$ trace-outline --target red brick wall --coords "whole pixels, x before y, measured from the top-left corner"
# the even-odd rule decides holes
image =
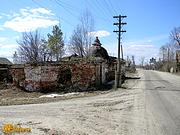
[[[27,90],[30,91],[35,91],[48,88],[52,86],[57,86],[59,81],[58,78],[59,76],[63,75],[63,71],[68,68],[69,70],[70,68],[71,76],[71,80],[70,80],[72,85],[80,87],[85,87],[87,88],[88,86],[95,85],[97,81],[97,75],[98,70],[97,69],[98,65],[96,64],[83,62],[81,63],[74,63],[66,64],[68,63],[52,65],[51,64],[45,65],[31,66],[33,65],[25,65],[25,67],[23,68],[18,68],[12,67],[11,72],[11,73],[13,77],[13,83],[17,85],[20,84],[19,82],[21,82],[21,85]]]
[[[76,64],[70,65],[72,75],[72,79],[71,80],[73,84],[75,84],[79,86],[84,86],[88,87],[88,86],[96,83],[96,65],[91,64],[87,64],[88,63],[84,64]]]
[[[13,79],[13,85],[18,86],[24,87],[24,83],[25,77],[24,68],[23,64],[22,66],[16,66],[18,65],[11,67],[10,72],[11,75]]]

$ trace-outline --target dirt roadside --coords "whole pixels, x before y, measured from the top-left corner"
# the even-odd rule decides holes
[[[142,91],[134,90],[137,84],[137,79],[128,80],[124,83],[124,87],[129,87],[126,89],[120,89],[106,93],[82,98],[73,98],[69,100],[63,100],[59,102],[40,104],[16,106],[1,106],[0,109],[1,118],[0,125],[7,123],[19,124],[23,127],[28,127],[32,129],[32,135],[68,135],[91,135],[98,134],[107,135],[111,134],[115,135],[124,134],[130,135],[129,134],[135,135],[132,133],[143,133],[144,128],[136,128],[132,125],[136,120],[138,126],[140,126],[138,121],[135,119],[142,118],[140,124],[144,125],[143,124],[144,120],[143,95]],[[142,107],[138,106],[142,104]],[[137,117],[131,117],[135,115]]]
[[[46,94],[38,92],[26,92],[20,89],[13,87],[12,88],[4,89],[0,90],[0,106],[18,105],[29,104],[45,103],[52,102],[56,102],[61,100],[65,100],[75,98],[85,97],[94,96],[101,94],[107,93],[111,91],[109,90],[105,91],[101,91],[83,92],[79,92],[66,94],[60,93],[46,93]],[[45,97],[48,96],[49,95],[59,95],[57,96]],[[43,95],[44,97],[42,97]],[[41,97],[43,98],[40,98]]]
[[[105,94],[110,92],[113,91],[113,88],[108,90],[109,89],[104,90],[104,89],[94,91],[82,92],[75,92],[67,94],[54,92],[55,93],[49,93],[33,92],[27,92],[15,87],[11,86],[8,86],[6,89],[4,86],[4,89],[0,83],[0,106],[18,105],[29,104],[45,103],[52,102],[56,102],[61,100],[65,100],[75,98],[87,97],[94,96],[102,94]],[[128,71],[127,76],[127,78],[133,78],[138,76],[138,74],[136,73],[129,73]],[[48,97],[38,98],[45,95],[49,95],[52,94],[57,94],[61,96]],[[125,89],[129,87],[128,85],[132,85],[127,81],[123,84],[123,88]]]

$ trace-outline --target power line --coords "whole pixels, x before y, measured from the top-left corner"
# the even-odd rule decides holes
[[[110,0],[106,0],[108,1],[110,5],[112,10],[113,10],[115,14],[118,14],[115,9],[111,1]]]
[[[56,19],[59,19],[63,21],[71,26],[72,26],[74,25],[67,20],[66,19],[56,15]],[[39,7],[43,8],[47,10],[50,10],[44,6],[36,1],[34,0],[31,1]]]
[[[67,3],[63,1],[58,1],[62,3],[61,4],[69,8],[70,9],[77,11],[77,8],[74,7],[68,3]]]
[[[50,10],[48,9],[42,5],[37,2],[38,1],[33,0],[31,1],[40,7],[43,8],[47,10]]]
[[[91,9],[93,9],[94,11],[97,11],[97,9],[102,11],[101,13],[103,13],[105,17],[106,14],[104,13],[104,11],[101,10],[101,8],[97,6],[97,4],[95,3],[92,5],[92,3],[87,0],[86,1],[88,3],[88,6],[91,6],[92,8]],[[109,18],[108,19],[104,17],[101,16],[98,16],[96,14],[94,16],[96,16],[96,18],[100,19],[101,20],[108,22],[108,23],[111,21]],[[98,8],[95,8],[95,6]],[[94,5],[96,5],[94,6]]]
[[[76,12],[77,12],[77,8],[76,8],[69,4],[62,1],[61,2],[60,4],[60,0],[56,0],[54,1],[58,2],[58,5],[59,3],[61,7],[62,7],[72,15],[74,16],[74,12],[73,12],[70,10],[68,9],[71,9],[75,11]],[[105,21],[109,22],[110,18],[108,21],[108,19],[101,16],[97,16],[95,15],[97,18]],[[92,4],[92,3],[87,0],[86,2],[90,5],[92,5],[91,7],[94,9],[95,9],[93,5]],[[75,15],[78,19],[79,17]],[[52,1],[53,0],[51,0],[51,1]],[[98,8],[99,10],[99,7]],[[106,15],[106,14],[105,13],[105,15]]]
[[[109,15],[113,16],[114,12],[113,14],[113,10],[109,7],[109,5],[106,0],[104,0],[104,5],[105,5],[108,12],[108,13],[112,13]]]
[[[112,20],[110,19],[113,15],[114,14],[109,14],[111,13],[107,10],[106,9],[108,8],[103,8],[103,6],[97,6],[98,5],[102,5],[101,2],[100,4],[98,0],[95,0],[95,4],[97,7],[98,9],[102,9],[102,10],[104,14],[104,16],[107,16],[108,13],[110,16],[110,18],[108,19]]]
[[[55,0],[55,1],[59,6],[63,8],[70,14],[75,18],[77,19],[79,17],[77,16],[72,12],[71,11],[70,9],[69,11],[69,7],[65,7],[62,3],[61,4],[59,0]]]

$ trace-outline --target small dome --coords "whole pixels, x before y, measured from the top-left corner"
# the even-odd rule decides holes
[[[92,43],[93,46],[91,48],[91,55],[95,57],[100,57],[104,59],[109,59],[109,56],[107,50],[104,48],[100,46],[103,44],[101,44],[99,39],[98,38],[97,36],[96,38],[93,44]]]
[[[101,46],[103,44],[101,44],[99,39],[98,38],[97,36],[93,44],[91,45],[97,46]]]

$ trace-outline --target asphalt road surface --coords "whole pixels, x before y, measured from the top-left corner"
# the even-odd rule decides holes
[[[19,124],[23,127],[27,127],[32,129],[31,133],[26,134],[39,135],[50,135],[54,134],[63,135],[111,135],[180,135],[180,76],[170,74],[156,71],[138,70],[138,73],[141,79],[131,79],[126,82],[127,89],[119,89],[116,91],[112,91],[108,93],[92,97],[88,97],[73,99],[52,103],[40,104],[26,105],[4,106],[0,106],[0,126],[8,123]],[[0,134],[2,134],[1,130]]]

